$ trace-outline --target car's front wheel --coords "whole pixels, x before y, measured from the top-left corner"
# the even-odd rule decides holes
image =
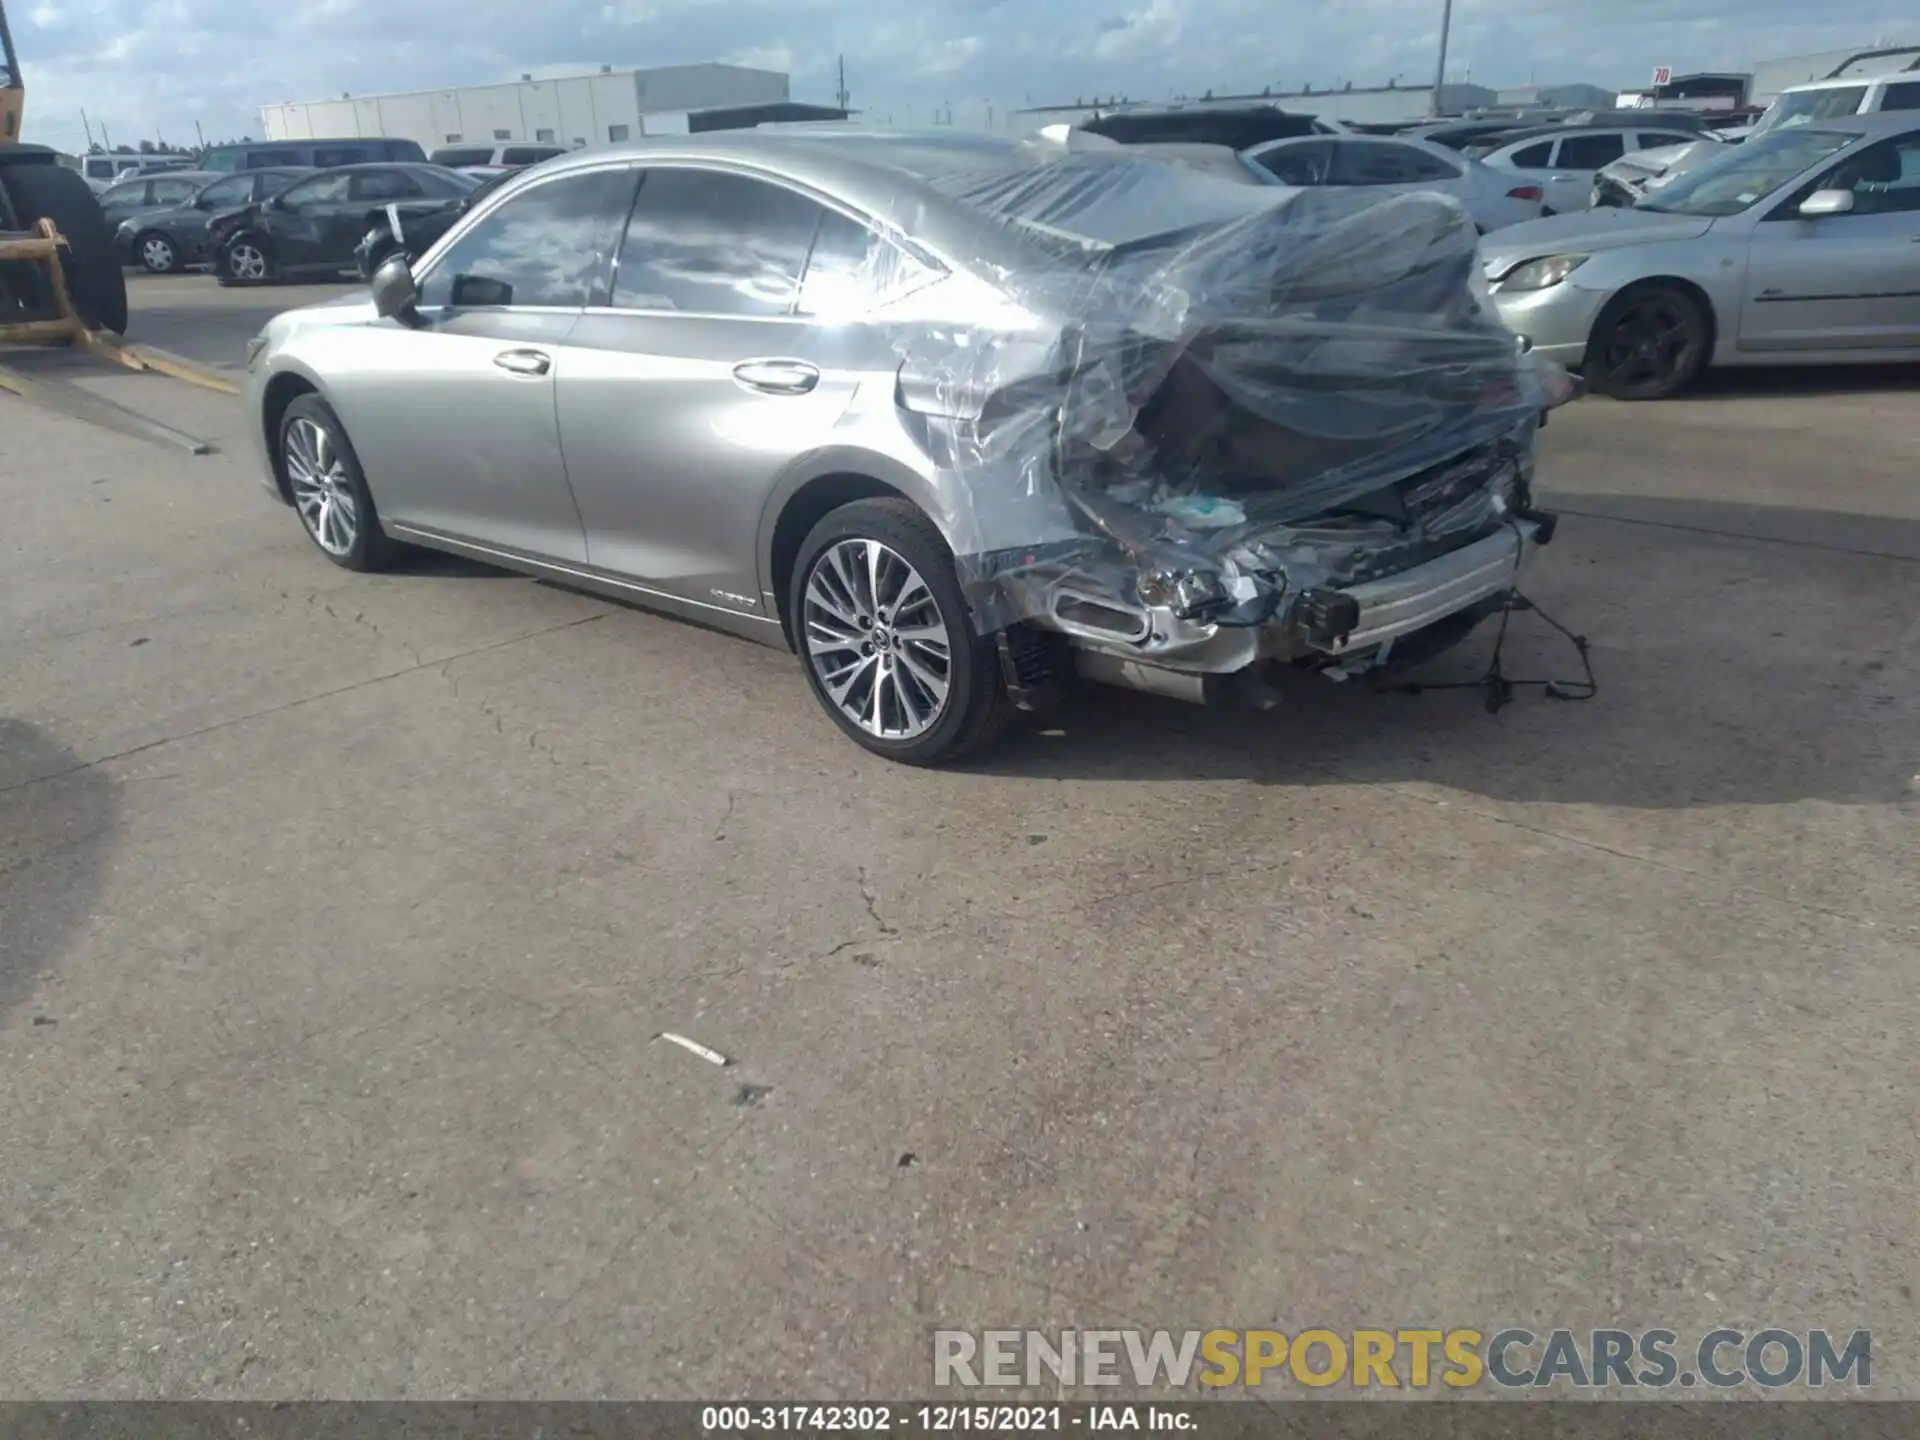
[[[279,459],[292,503],[309,537],[330,561],[351,571],[372,572],[388,567],[397,548],[384,532],[356,455],[337,414],[317,395],[307,394],[294,399],[283,414],[279,435]]]
[[[157,232],[149,232],[140,236],[135,246],[135,251],[142,265],[148,272],[156,274],[170,274],[180,267],[180,256],[177,248],[169,238]]]
[[[860,500],[830,512],[810,533],[797,556],[789,597],[789,614],[810,687],[826,712],[847,735],[874,754],[911,765],[935,765],[953,760],[997,737],[1012,714],[991,639],[975,634],[949,549],[937,528],[920,510],[902,498]]]
[[[1673,284],[1655,282],[1630,288],[1610,300],[1593,326],[1584,366],[1591,387],[1616,399],[1632,401],[1668,398],[1684,389],[1698,377],[1710,357],[1712,325],[1706,307],[1689,291]]]
[[[251,233],[244,233],[230,240],[222,249],[218,269],[218,278],[223,285],[246,285],[262,283],[272,276],[272,263],[264,242],[260,237]]]

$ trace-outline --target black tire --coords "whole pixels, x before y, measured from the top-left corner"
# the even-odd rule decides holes
[[[0,183],[5,189],[15,225],[30,230],[42,219],[50,219],[69,245],[62,262],[69,293],[76,311],[90,328],[124,335],[128,322],[128,300],[122,258],[105,215],[86,181],[74,172],[30,154],[10,156],[0,152]]]
[[[183,264],[178,243],[168,236],[158,231],[147,231],[138,236],[133,244],[133,253],[144,270],[156,274],[178,273]]]
[[[224,286],[244,286],[268,283],[277,276],[271,248],[264,237],[254,231],[246,230],[232,236],[221,244],[214,267],[218,283]],[[250,252],[259,256],[263,268],[256,274],[250,272],[244,257]]]
[[[906,764],[928,767],[951,762],[999,737],[1013,716],[992,638],[977,636],[956,574],[952,552],[934,523],[912,503],[894,497],[856,501],[832,511],[815,526],[800,548],[790,582],[789,607],[797,650],[809,685],[823,710],[851,739],[874,754]],[[817,566],[829,568],[823,583],[832,586],[829,552],[849,541],[877,541],[920,576],[946,634],[946,694],[940,708],[920,732],[896,738],[865,728],[842,709],[819,672],[832,658],[815,659],[810,647],[810,608],[822,622],[833,618],[807,599]],[[895,719],[903,715],[903,692],[924,699],[932,692],[912,678],[938,661],[926,644],[892,636],[885,623],[898,616],[856,615],[854,620],[880,621],[894,654],[918,656],[915,667],[898,660],[900,679],[886,678],[878,729],[886,731],[889,695]],[[882,685],[882,656],[868,646],[864,653],[875,666],[864,689],[859,675],[844,694],[856,700]],[[849,666],[867,663],[850,645],[835,651]],[[916,601],[897,614],[913,609],[924,628],[928,611]],[[818,627],[812,632],[824,636],[836,632]],[[841,624],[838,633],[858,633]]]
[[[1713,328],[1710,312],[1694,293],[1680,285],[1656,281],[1631,287],[1610,299],[1593,326],[1583,368],[1591,389],[1621,401],[1662,400],[1683,391],[1697,379],[1711,356]]]
[[[335,564],[352,571],[367,573],[388,569],[401,548],[383,532],[375,503],[348,435],[335,412],[317,395],[310,393],[294,399],[283,414],[273,457],[283,491],[291,497],[302,527],[323,555]],[[322,541],[316,519],[305,507],[289,450],[300,443],[295,436],[296,426],[316,426],[331,444],[331,454],[323,457],[337,461],[337,485],[352,502],[354,530],[352,544],[336,548]]]

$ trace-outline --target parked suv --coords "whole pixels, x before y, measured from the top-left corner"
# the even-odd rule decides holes
[[[412,140],[377,137],[360,137],[260,142],[210,147],[201,158],[200,169],[221,172],[288,167],[325,169],[343,165],[377,162],[422,162],[427,158],[421,147]]]
[[[510,143],[501,145],[449,145],[434,150],[429,157],[432,163],[455,169],[511,170],[525,167],[569,152],[565,146],[542,143]]]
[[[1909,71],[1877,76],[1857,76],[1827,79],[1793,86],[1782,91],[1755,126],[1754,134],[1763,134],[1778,126],[1795,125],[1886,111],[1920,110],[1920,74]]]

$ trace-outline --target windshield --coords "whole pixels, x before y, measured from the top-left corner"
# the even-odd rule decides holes
[[[1855,115],[1867,93],[1867,87],[1863,85],[1782,93],[1756,124],[1754,138],[1776,129]]]
[[[1712,153],[1712,158],[1686,171],[1638,202],[1635,208],[1657,212],[1711,217],[1737,214],[1759,203],[1806,171],[1861,138],[1855,133],[1794,128],[1750,140],[1739,147]]]

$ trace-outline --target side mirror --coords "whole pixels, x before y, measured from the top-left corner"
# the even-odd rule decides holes
[[[1851,190],[1835,189],[1821,189],[1806,198],[1798,208],[1798,213],[1804,218],[1814,218],[1851,213],[1855,207],[1855,196]]]
[[[425,323],[417,308],[418,294],[407,257],[403,254],[394,254],[385,259],[375,270],[370,284],[376,311],[381,317],[394,319],[409,328],[422,328]]]

